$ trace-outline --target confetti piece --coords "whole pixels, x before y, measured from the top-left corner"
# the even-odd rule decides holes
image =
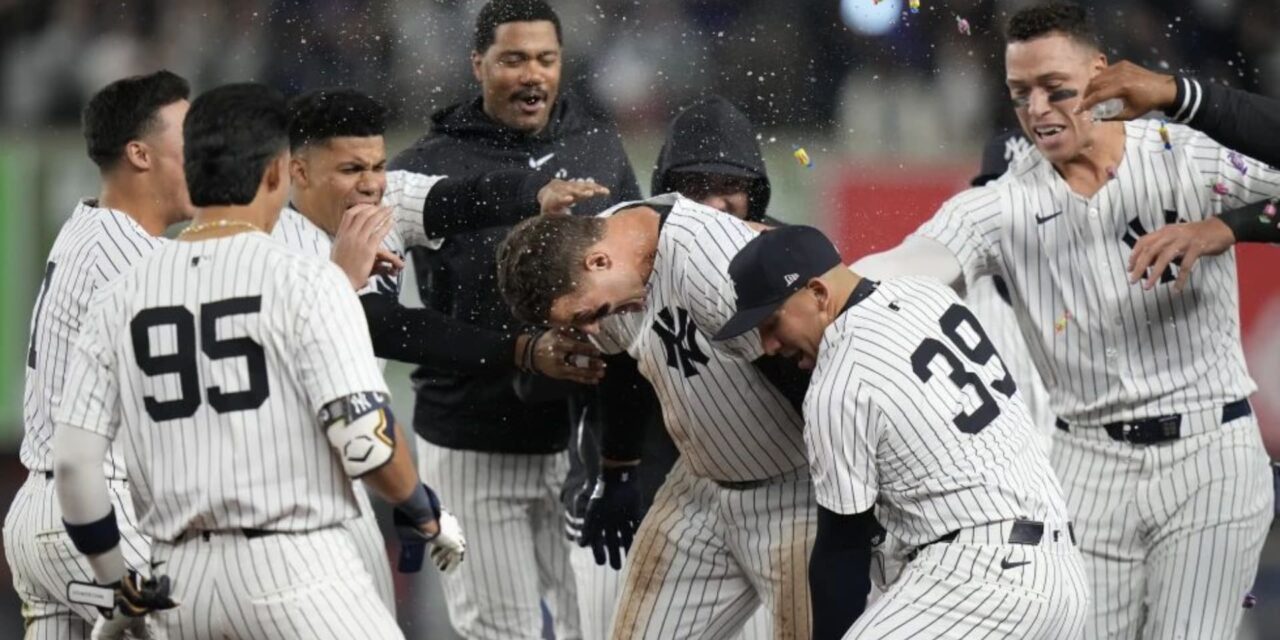
[[[1054,323],[1055,333],[1061,333],[1065,331],[1068,325],[1068,323],[1072,318],[1071,312],[1064,312],[1063,316],[1059,317]]]
[[[1109,166],[1105,168],[1109,180],[1114,180],[1116,177],[1116,171],[1114,167]]]
[[[1170,134],[1165,121],[1161,121],[1161,123],[1158,132],[1163,142],[1165,150],[1171,150],[1172,148]]]
[[[1276,207],[1276,200],[1272,199],[1265,205],[1263,209],[1263,213],[1268,217],[1275,218],[1277,210]]]
[[[910,12],[914,14],[918,13],[920,8],[920,0],[909,0],[908,4]]]
[[[1248,167],[1244,160],[1243,156],[1235,151],[1230,151],[1227,156],[1229,161],[1234,168],[1239,171],[1242,175],[1247,174]]]
[[[1228,188],[1224,182],[1219,180],[1211,185],[1212,191],[1216,194],[1220,196],[1225,196],[1229,194]]]
[[[810,168],[812,167],[812,161],[804,148],[796,148],[793,155],[800,165]]]
[[[968,36],[971,35],[971,30],[969,22],[965,19],[961,17],[957,16],[956,18],[957,24],[957,29],[960,34]]]
[[[1257,599],[1255,595],[1251,593],[1245,595],[1243,603],[1243,608],[1250,609],[1254,608],[1257,602]]]

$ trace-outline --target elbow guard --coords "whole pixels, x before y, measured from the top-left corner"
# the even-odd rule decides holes
[[[321,409],[319,417],[331,445],[338,454],[347,474],[353,478],[358,478],[383,466],[392,459],[395,448],[395,419],[390,407],[388,397],[380,393],[357,393],[328,403]]]

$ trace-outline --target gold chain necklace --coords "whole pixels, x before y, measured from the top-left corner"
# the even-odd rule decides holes
[[[192,234],[196,234],[211,229],[231,228],[238,227],[243,229],[265,233],[261,228],[247,221],[231,219],[221,219],[213,221],[199,224],[190,225],[181,232],[178,236],[186,236]]]

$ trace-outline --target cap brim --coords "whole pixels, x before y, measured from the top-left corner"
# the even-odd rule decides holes
[[[716,341],[727,340],[741,335],[755,329],[776,310],[786,302],[785,296],[783,299],[764,305],[737,311],[723,327],[711,338]]]

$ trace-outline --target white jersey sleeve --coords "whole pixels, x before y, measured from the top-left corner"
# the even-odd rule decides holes
[[[882,416],[869,397],[873,390],[857,378],[857,363],[846,362],[822,385],[811,389],[806,398],[805,409],[807,427],[806,436],[816,500],[823,507],[842,515],[850,515],[866,511],[875,505],[879,492],[879,486],[875,461]]]
[[[82,325],[80,333],[73,343],[65,389],[75,389],[74,393],[65,394],[54,415],[54,423],[60,427],[73,426],[114,440],[120,421],[120,393],[115,369],[114,352],[107,345],[112,344],[113,337],[108,335],[106,313],[113,303],[111,298],[112,286],[98,291],[91,299],[89,312]]]
[[[399,248],[401,252],[410,247],[423,246],[434,248],[438,247],[441,239],[427,237],[423,221],[425,200],[434,186],[446,176],[431,176],[405,171],[392,171],[387,173],[387,184],[383,203],[393,207],[395,224],[395,232],[387,236],[397,235],[401,244]]]
[[[299,288],[294,302],[299,312],[297,339],[291,343],[294,347],[292,358],[297,376],[313,415],[317,415],[327,402],[359,392],[389,393],[374,357],[367,323],[361,306],[340,270],[330,263],[308,286]]]
[[[1182,127],[1171,127],[1175,146],[1185,148],[1201,174],[1209,177],[1211,183],[1206,193],[1221,199],[1220,207],[1211,206],[1209,211],[1203,212],[1205,216],[1271,198],[1280,196],[1280,171],[1266,164],[1222,146],[1200,131]]]
[[[959,261],[966,282],[972,282],[981,277],[997,273],[1002,256],[1001,238],[1006,208],[1003,204],[1004,196],[996,186],[984,186],[967,190],[949,199],[934,216],[916,231],[915,235],[935,240],[949,249]]]
[[[719,215],[714,211],[706,211],[711,220],[703,233],[695,236],[694,245],[686,252],[689,259],[678,264],[677,288],[683,292],[695,325],[707,336],[714,335],[731,319],[736,310],[736,294],[729,273],[729,265],[737,253],[759,233],[744,222],[730,215]],[[758,330],[753,330],[732,339],[713,343],[717,347],[751,362],[763,355],[763,346]],[[689,202],[687,206],[694,208],[704,206]]]
[[[611,355],[621,353],[629,350],[642,330],[645,317],[644,313],[622,313],[607,316],[601,320],[599,332],[589,338],[604,354]]]

